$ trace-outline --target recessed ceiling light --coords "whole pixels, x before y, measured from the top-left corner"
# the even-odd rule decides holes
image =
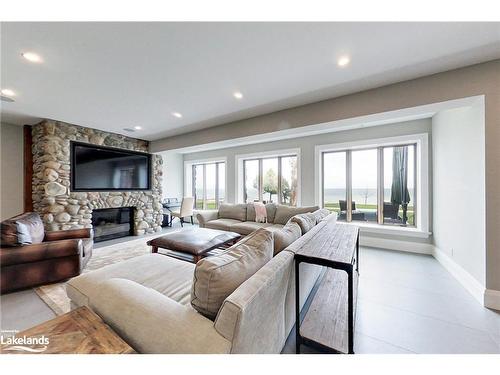
[[[140,126],[134,126],[134,129],[137,130],[142,130],[142,127]]]
[[[16,96],[15,92],[13,90],[9,89],[2,89],[1,92],[1,94],[6,96],[8,97],[12,97]]]
[[[348,65],[350,63],[350,59],[349,56],[341,56],[337,61],[337,65],[340,67],[344,67]]]
[[[42,62],[42,60],[41,56],[33,52],[26,52],[21,54],[25,59],[29,61],[34,63],[38,63]]]
[[[236,99],[241,99],[243,98],[243,94],[240,92],[234,92],[233,95]]]
[[[181,118],[183,117],[181,113],[177,112],[172,112],[172,115],[177,118]]]

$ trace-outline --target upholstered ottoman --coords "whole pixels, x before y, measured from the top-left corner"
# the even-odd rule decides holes
[[[190,261],[196,263],[202,258],[215,249],[226,248],[237,242],[242,236],[238,233],[212,229],[204,228],[194,228],[194,229],[171,233],[165,235],[154,239],[147,242],[148,245],[152,247],[152,252],[157,253],[159,248],[167,250],[164,254],[177,258]]]

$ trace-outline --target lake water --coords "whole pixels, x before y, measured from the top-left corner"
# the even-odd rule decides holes
[[[359,204],[377,204],[377,189],[353,189],[352,196],[353,201]],[[324,194],[324,202],[336,203],[338,204],[339,200],[346,200],[346,193],[345,189],[325,189]],[[385,201],[390,201],[391,189],[385,189],[384,193]],[[413,189],[409,189],[410,196],[413,200]]]

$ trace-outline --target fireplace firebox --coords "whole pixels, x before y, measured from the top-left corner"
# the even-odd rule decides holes
[[[94,233],[94,241],[96,242],[123,237],[129,236],[134,234],[134,207],[121,207],[119,208],[115,208],[95,209],[92,213],[92,222]]]

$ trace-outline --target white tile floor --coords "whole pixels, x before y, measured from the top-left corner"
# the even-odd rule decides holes
[[[359,354],[369,353],[500,353],[500,313],[484,308],[431,256],[406,253],[370,248],[360,248],[360,271],[358,309],[356,323],[355,352]],[[283,352],[288,353],[294,352],[294,336],[292,333]],[[307,352],[314,352],[305,348]]]
[[[355,351],[360,354],[365,353],[500,353],[500,313],[483,308],[435,259],[429,256],[369,248],[362,248],[360,256],[360,279],[355,341]],[[51,318],[53,314],[32,290],[25,291],[1,296],[1,328],[22,330]],[[294,352],[294,336],[293,331],[283,351],[287,353]]]

